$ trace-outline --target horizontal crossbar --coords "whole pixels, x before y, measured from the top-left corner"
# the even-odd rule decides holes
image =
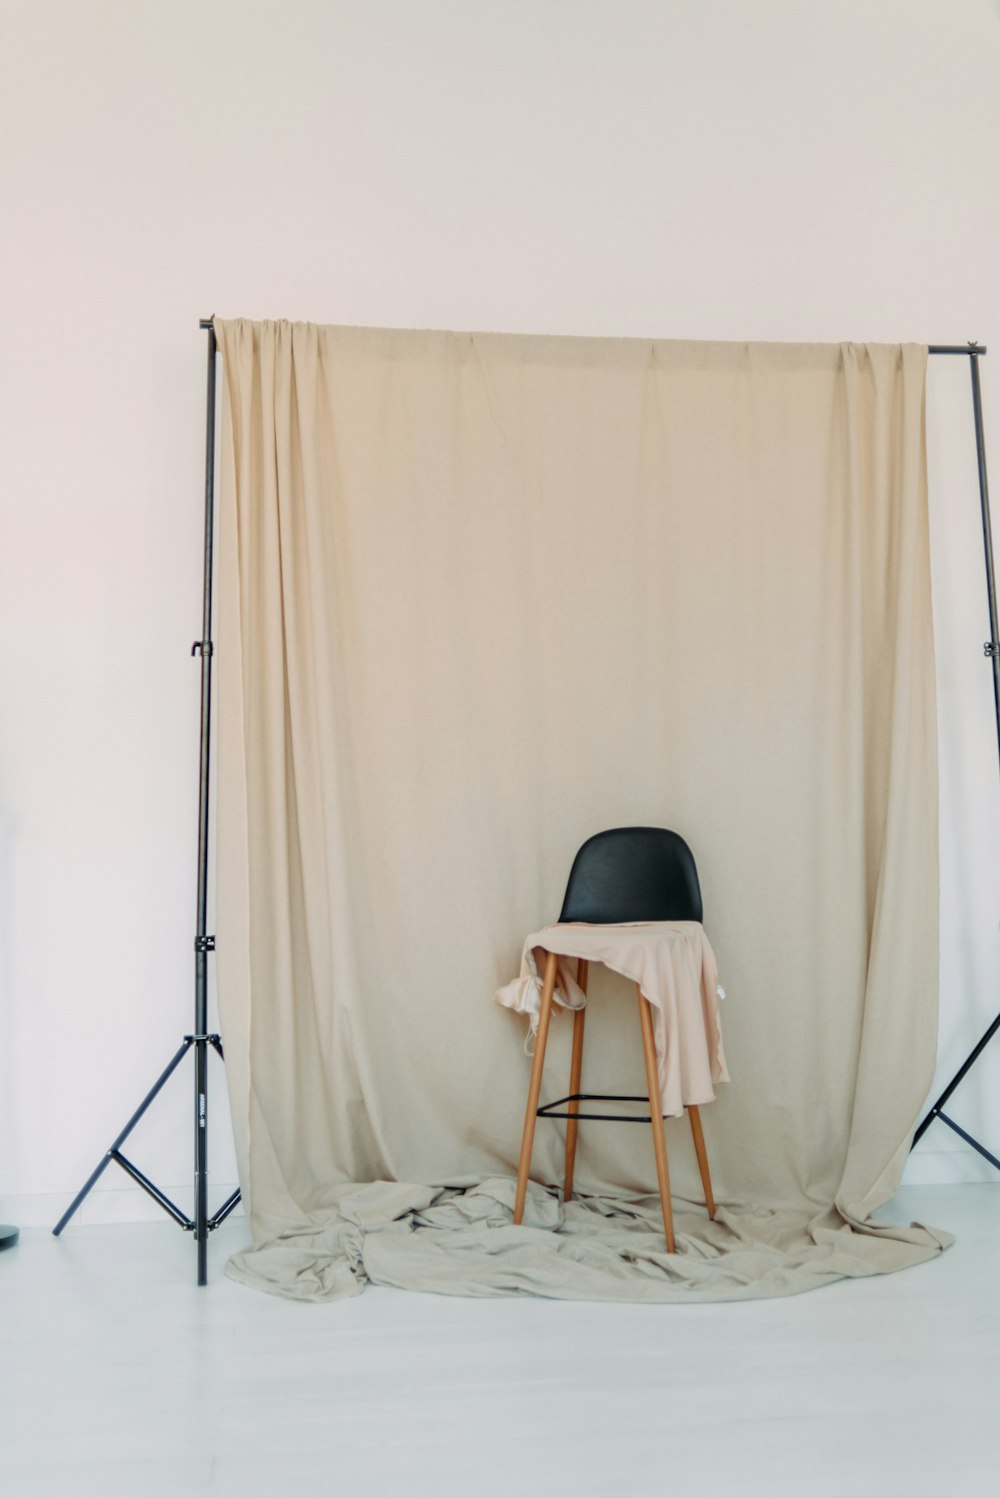
[[[577,1102],[602,1101],[613,1102],[635,1102],[649,1105],[649,1096],[593,1094],[572,1094],[540,1107],[536,1111],[538,1117],[586,1119],[601,1121],[652,1122],[651,1115],[625,1115],[605,1113],[565,1112],[556,1111],[566,1104]]]

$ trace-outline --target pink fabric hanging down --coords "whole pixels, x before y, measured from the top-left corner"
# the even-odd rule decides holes
[[[531,1034],[536,1034],[539,1018],[545,953],[552,952],[560,958],[554,998],[563,1008],[582,1009],[588,1001],[566,959],[574,957],[601,964],[636,983],[652,1006],[653,1026],[664,1115],[681,1116],[685,1106],[715,1101],[714,1083],[730,1080],[722,1045],[716,958],[701,923],[690,921],[590,925],[582,923],[553,924],[526,938],[519,977],[501,988],[495,995],[496,1003],[529,1015]]]

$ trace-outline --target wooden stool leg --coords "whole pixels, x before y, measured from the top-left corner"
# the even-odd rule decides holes
[[[575,1012],[571,1060],[570,1093],[574,1094],[580,1091],[582,1071],[582,1059],[584,1035],[585,1008]],[[569,1202],[572,1198],[576,1147],[577,1143],[578,1125],[576,1117],[571,1117],[567,1123],[564,1187],[564,1202]],[[578,962],[578,984],[586,995],[589,963],[581,958]],[[576,1114],[579,1104],[571,1101],[568,1106],[571,1114]]]
[[[545,1052],[552,1010],[553,996],[557,972],[557,956],[549,952],[546,962],[539,1022],[528,1096],[519,1165],[514,1214],[514,1224],[522,1222],[536,1121],[536,1115],[540,1094]]]
[[[716,1210],[710,1175],[707,1154],[698,1106],[689,1105],[688,1110],[695,1150],[706,1199],[709,1218],[715,1220]]]
[[[637,991],[640,1014],[654,1150],[665,1233],[667,1252],[674,1253],[675,1249],[668,1165],[661,1097],[657,1067],[653,1029],[650,1007],[641,990],[637,984]]]

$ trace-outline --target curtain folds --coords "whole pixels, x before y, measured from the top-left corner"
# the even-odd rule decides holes
[[[894,1269],[939,1253],[948,1235],[869,1221],[895,1189],[934,1064],[937,978],[936,740],[924,440],[925,347],[721,344],[440,333],[218,320],[224,371],[220,535],[218,948],[220,999],[241,1176],[254,1243],[229,1272],[284,1295],[321,1299],[358,1290],[367,1278],[457,1292],[680,1299],[787,1293],[840,1276]],[[537,1187],[525,1229],[508,1226],[528,1070],[518,1019],[492,1005],[496,987],[516,975],[524,936],[557,915],[573,852],[595,830],[630,823],[672,826],[692,845],[702,878],[706,925],[729,997],[722,1014],[732,1083],[703,1116],[721,1220],[707,1223],[686,1127],[667,1126],[681,1253],[657,1249],[655,1179],[647,1130],[592,1123],[581,1128],[576,1185],[588,1200],[564,1209]],[[605,977],[589,1010],[584,1088],[633,1093],[643,1065],[630,994]],[[562,1127],[539,1121],[533,1173],[545,1183],[561,1179]],[[551,1097],[566,1092],[570,1024],[556,1021],[550,1046]]]

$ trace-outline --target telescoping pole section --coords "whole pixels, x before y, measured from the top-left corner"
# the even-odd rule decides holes
[[[191,649],[200,655],[201,684],[197,904],[195,948],[195,1163],[195,1234],[199,1285],[206,1283],[208,1222],[207,1195],[208,1088],[207,957],[215,942],[207,933],[209,830],[212,644],[212,615],[216,374],[216,338],[214,325],[208,329],[207,372],[204,557],[203,562],[203,619],[201,639]]]
[[[197,897],[195,942],[195,1000],[194,1033],[184,1036],[182,1044],[124,1126],[55,1227],[52,1232],[58,1237],[109,1164],[116,1162],[178,1225],[194,1234],[197,1258],[197,1281],[200,1286],[207,1284],[207,1242],[209,1234],[228,1217],[240,1201],[240,1190],[235,1190],[212,1217],[208,1211],[208,1050],[224,1056],[220,1035],[208,1032],[208,957],[215,949],[215,938],[207,930],[208,900],[212,660],[214,648],[211,635],[213,566],[216,374],[216,335],[212,318],[199,324],[208,334],[203,595],[202,633],[190,652],[199,656],[201,669]],[[122,1152],[121,1147],[177,1068],[192,1049],[195,1063],[194,1110],[194,1192],[193,1217],[189,1217]]]
[[[971,374],[973,407],[990,630],[990,637],[984,646],[984,653],[991,661],[992,668],[999,765],[1000,761],[1000,649],[986,458],[979,357],[986,353],[986,348],[973,342],[965,346],[929,346],[929,354],[968,355]],[[944,1107],[1000,1028],[1000,1011],[932,1106],[915,1131],[912,1149],[936,1118],[944,1123],[999,1171],[1000,1159],[944,1112]]]

